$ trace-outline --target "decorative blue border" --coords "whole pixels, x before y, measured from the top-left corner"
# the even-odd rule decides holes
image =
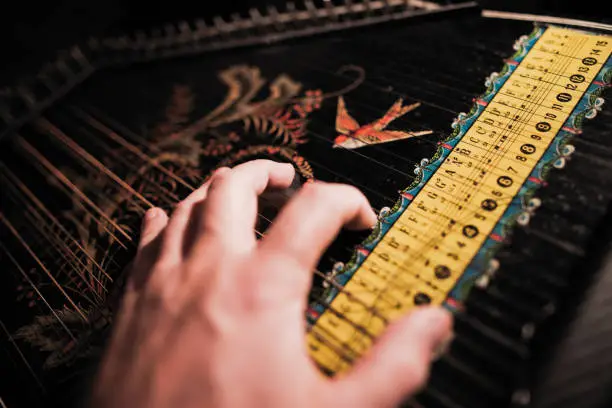
[[[498,266],[493,256],[510,234],[515,224],[527,225],[531,216],[540,203],[539,199],[533,197],[536,190],[542,186],[551,168],[563,168],[574,150],[573,146],[567,143],[576,135],[580,133],[584,119],[593,119],[600,110],[604,101],[600,96],[606,86],[612,82],[612,57],[609,58],[600,71],[549,146],[498,222],[477,253],[449,293],[444,306],[453,311],[461,308],[461,303],[479,278]],[[373,249],[381,240],[463,137],[506,81],[544,33],[548,26],[536,26],[530,35],[520,37],[514,44],[515,54],[507,60],[501,72],[491,74],[485,81],[487,89],[483,95],[475,99],[475,103],[468,114],[460,113],[451,125],[453,132],[447,139],[439,143],[438,149],[431,160],[423,159],[415,169],[416,178],[410,186],[401,192],[400,198],[391,209],[382,210],[379,219],[372,233],[355,251],[350,261],[345,265],[339,264],[334,269],[335,281],[343,287],[359,268]],[[313,324],[327,307],[315,301],[310,307],[307,316]],[[337,288],[329,287],[325,297],[327,303],[331,302],[339,292]]]

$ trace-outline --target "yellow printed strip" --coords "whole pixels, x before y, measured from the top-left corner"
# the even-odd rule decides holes
[[[366,352],[374,340],[385,328],[385,320],[392,321],[420,304],[442,304],[455,284],[494,228],[515,196],[606,61],[612,50],[612,38],[549,26],[436,172],[365,260],[339,294],[332,300],[330,309],[322,313],[306,337],[311,356],[320,366],[335,374],[350,367],[355,358]]]

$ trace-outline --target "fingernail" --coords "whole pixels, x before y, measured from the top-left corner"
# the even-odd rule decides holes
[[[214,175],[218,175],[230,170],[230,168],[225,166],[217,169],[213,172]]]
[[[378,223],[379,219],[378,213],[376,211],[373,207],[369,207],[371,208],[371,212],[373,217],[373,222],[371,228],[374,229]]]
[[[150,220],[160,215],[161,211],[161,209],[160,209],[156,207],[149,209],[145,214],[145,218],[146,220]]]

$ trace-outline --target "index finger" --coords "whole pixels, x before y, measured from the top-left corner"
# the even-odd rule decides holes
[[[317,266],[319,259],[343,226],[359,229],[364,229],[373,227],[376,221],[376,216],[367,199],[359,190],[351,186],[338,184],[331,184],[315,182],[304,186],[279,214],[267,235],[262,241],[260,248],[264,252],[282,253],[283,257],[289,257],[299,265],[310,272]]]
[[[237,251],[243,251],[247,252],[256,245],[254,230],[258,214],[257,197],[269,188],[277,188],[284,189],[291,185],[295,175],[295,171],[293,165],[289,163],[281,163],[269,160],[254,160],[239,165],[216,179],[212,183],[206,199],[199,210],[201,214],[199,221],[194,225],[199,238],[195,240],[193,247],[196,251],[201,246],[206,247],[212,238],[223,245],[232,247]]]

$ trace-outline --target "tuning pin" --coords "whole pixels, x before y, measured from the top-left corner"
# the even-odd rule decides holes
[[[213,18],[213,22],[214,26],[218,31],[219,32],[226,32],[228,28],[228,24],[219,16],[217,16]]]
[[[195,35],[198,39],[203,37],[207,35],[208,30],[208,26],[206,24],[205,20],[201,19],[197,19],[196,21],[195,19],[195,27],[196,27],[195,31]]]
[[[567,144],[562,148],[561,153],[562,155],[568,157],[566,156],[571,156],[574,152],[575,151],[575,147],[574,146],[570,144]]]
[[[184,21],[178,22],[179,38],[183,41],[187,41],[191,39],[195,39],[195,34],[191,28],[188,22]]]
[[[278,31],[281,31],[283,27],[283,22],[281,21],[281,17],[279,12],[277,8],[274,6],[270,5],[268,6],[267,7],[267,13],[269,18],[271,19],[274,26]]]
[[[331,271],[325,274],[326,278],[326,279],[323,283],[323,287],[328,288],[332,285],[331,284],[330,281],[334,281],[337,276],[343,271],[345,265],[341,262],[336,262],[333,266]]]
[[[331,0],[323,0],[325,9],[327,14],[327,16],[328,18],[337,19],[336,10]]]
[[[500,262],[494,258],[489,261],[489,264],[486,270],[475,282],[475,286],[481,289],[487,288],[491,280],[494,276],[496,272],[499,268]]]
[[[249,15],[251,20],[254,25],[258,26],[265,25],[266,22],[263,17],[259,10],[256,8],[251,8],[249,11]]]
[[[451,128],[455,129],[466,119],[467,115],[465,112],[462,112],[458,114],[458,115],[453,121],[451,124]]]
[[[386,206],[381,208],[378,215],[378,219],[381,221],[383,221],[385,217],[386,217],[390,214],[391,210],[389,207]]]
[[[564,157],[560,157],[553,163],[553,167],[554,167],[557,169],[561,169],[565,167],[566,162]]]
[[[423,159],[422,159],[418,165],[416,165],[414,170],[413,171],[415,175],[418,175],[422,173],[425,168],[429,163],[430,162],[429,159],[425,158]]]
[[[524,324],[521,328],[521,338],[524,340],[531,340],[533,337],[535,333],[535,325],[532,323],[526,323],[528,324]]]
[[[28,106],[32,107],[34,106],[36,102],[36,98],[34,96],[28,89],[23,86],[18,86],[17,89],[17,94]]]
[[[229,24],[232,30],[241,29],[243,22],[242,17],[237,13],[232,13],[230,16],[230,22]]]
[[[76,46],[71,48],[70,53],[71,57],[78,62],[81,67],[90,67],[91,65],[79,46]]]
[[[497,72],[492,72],[485,80],[485,86],[488,87],[499,77],[499,73]]]
[[[586,112],[585,116],[587,119],[591,119],[595,118],[598,112],[597,109],[591,109]]]
[[[519,38],[515,43],[514,42],[513,49],[517,51],[521,49],[525,44],[528,39],[528,37],[524,35],[520,37]]]
[[[592,105],[592,108],[585,113],[585,117],[588,119],[593,119],[602,109],[603,105],[605,101],[603,98],[599,97],[597,98],[596,98]]]
[[[70,68],[65,62],[63,59],[58,59],[55,64],[55,66],[60,73],[64,75],[65,79],[69,79],[73,77],[74,73]]]
[[[186,34],[191,32],[191,29],[188,22],[184,21],[182,21],[178,23],[179,32],[182,34]]]
[[[52,66],[48,65],[45,65],[44,67],[37,76],[40,82],[42,82],[47,88],[51,90],[55,89],[58,85],[56,81],[51,77]]]
[[[304,6],[306,10],[310,15],[312,19],[314,19],[318,18],[317,8],[313,2],[312,0],[304,0]]]

